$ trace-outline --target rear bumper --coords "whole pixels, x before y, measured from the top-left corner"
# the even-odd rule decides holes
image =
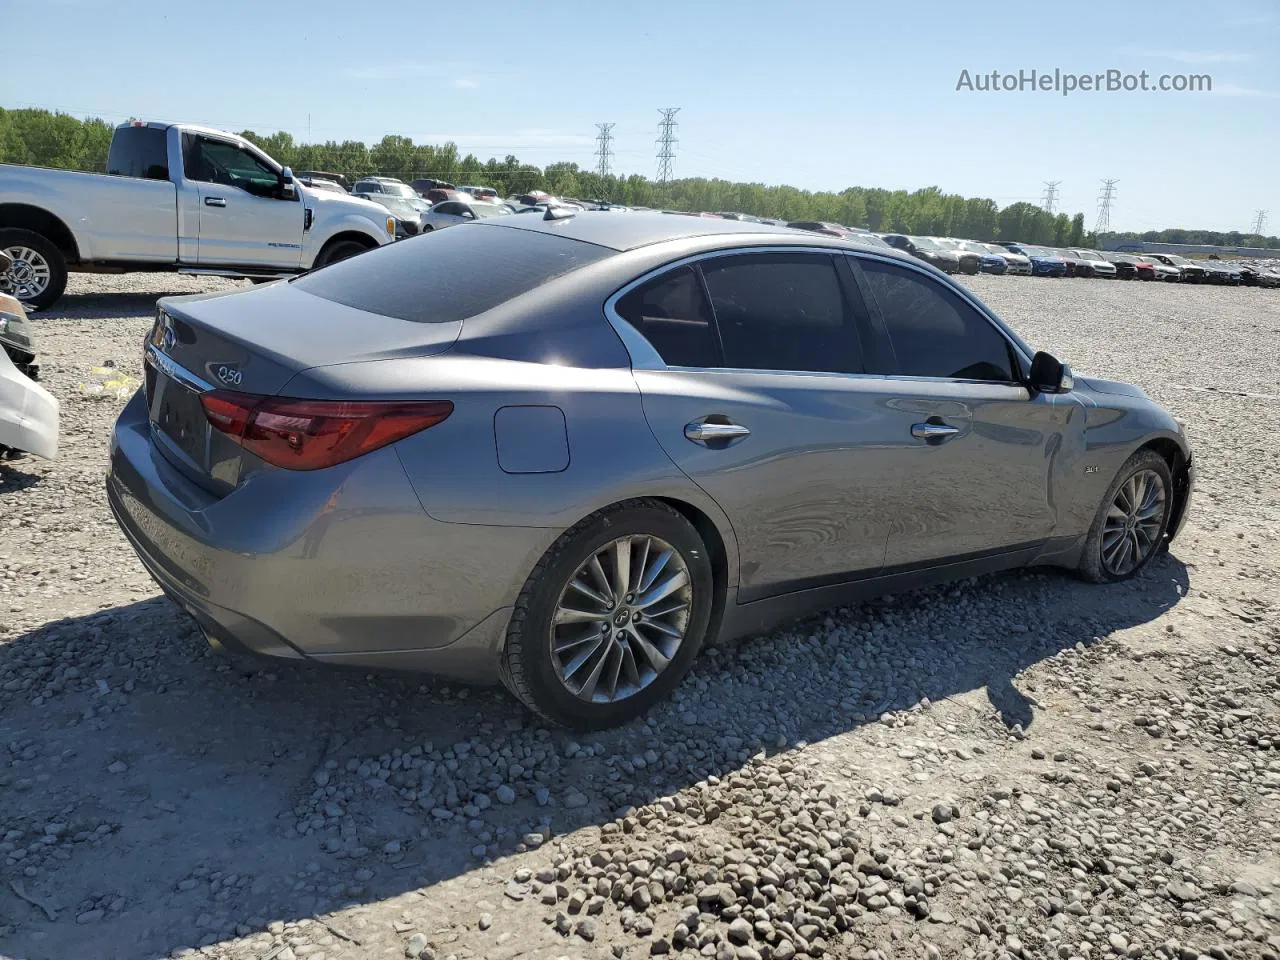
[[[107,492],[113,515],[143,563],[165,592],[188,611],[216,643],[266,656],[423,671],[477,681],[494,680],[509,612],[529,572],[558,530],[443,523],[430,518],[422,508],[392,447],[333,468],[312,472],[270,471],[253,476],[225,498],[214,498],[179,474],[151,444],[144,399],[137,395],[123,410],[112,437]]]
[[[43,387],[14,364],[4,349],[0,346],[0,445],[52,460],[57,458],[59,431],[59,405],[57,400]]]

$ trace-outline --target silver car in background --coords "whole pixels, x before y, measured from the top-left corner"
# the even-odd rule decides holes
[[[1061,566],[1099,583],[1133,577],[1181,528],[1192,488],[1192,455],[1179,423],[1135,386],[1083,377],[1026,344],[967,289],[933,268],[889,249],[752,223],[658,214],[552,212],[493,218],[397,243],[290,281],[229,294],[165,298],[145,348],[146,384],[121,412],[111,443],[108,497],[116,518],[152,575],[217,644],[295,660],[426,671],[473,680],[500,680],[533,711],[554,722],[592,729],[634,718],[677,686],[705,640],[755,633],[786,619],[877,593],[1031,564]]]
[[[422,215],[422,231],[427,232],[491,217],[511,215],[512,210],[508,205],[494,202],[448,200],[436,204]]]

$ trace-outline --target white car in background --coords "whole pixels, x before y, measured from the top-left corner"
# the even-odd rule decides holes
[[[18,300],[0,291],[0,460],[12,453],[28,453],[50,460],[57,458],[59,423],[59,402],[35,380],[37,366],[33,363],[34,349],[25,312]],[[0,250],[0,279],[6,275],[13,260]]]
[[[1115,266],[1100,254],[1091,250],[1084,250],[1071,248],[1067,252],[1087,262],[1087,269],[1091,271],[1091,276],[1112,279],[1116,278],[1118,272]]]
[[[1023,275],[1030,276],[1032,272],[1031,262],[1028,257],[993,243],[977,243],[976,246],[980,247],[986,252],[1003,257],[1008,265],[1006,273],[1012,275]]]
[[[422,233],[493,216],[511,215],[512,211],[507,205],[503,204],[475,201],[449,200],[438,203],[422,215]]]

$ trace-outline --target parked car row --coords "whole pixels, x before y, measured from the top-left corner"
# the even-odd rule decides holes
[[[825,236],[884,245],[913,256],[951,274],[979,274],[1093,278],[1280,287],[1280,265],[1260,263],[1197,262],[1172,254],[1130,254],[1081,248],[1050,247],[1013,241],[988,242],[969,239],[876,232],[828,221],[806,220],[786,221],[730,211],[694,212],[667,210],[661,212],[799,229]],[[553,196],[541,190],[512,195],[502,202],[493,188],[471,185],[457,186],[436,180],[414,180],[410,184],[388,177],[366,177],[353,184],[353,193],[383,204],[397,219],[396,238],[493,216],[515,213],[544,213],[549,209],[579,210],[646,211],[648,207],[634,207]]]

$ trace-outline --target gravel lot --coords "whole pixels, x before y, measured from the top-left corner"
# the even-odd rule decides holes
[[[629,728],[581,738],[537,725],[505,693],[395,677],[285,666],[243,667],[210,652],[186,617],[161,598],[112,522],[102,492],[107,437],[120,401],[82,397],[76,385],[107,359],[136,374],[156,295],[226,287],[227,281],[128,275],[74,279],[63,302],[37,322],[44,380],[63,402],[63,460],[0,463],[0,955],[28,958],[212,957],[263,960],[424,957],[812,957],[1277,957],[1280,952],[1280,456],[1274,425],[1280,416],[1280,295],[1276,291],[1077,280],[975,277],[970,284],[1028,338],[1088,372],[1136,381],[1188,423],[1200,477],[1189,525],[1175,548],[1132,584],[1092,588],[1054,571],[1003,575],[836,611],[704,656],[672,702]]]

